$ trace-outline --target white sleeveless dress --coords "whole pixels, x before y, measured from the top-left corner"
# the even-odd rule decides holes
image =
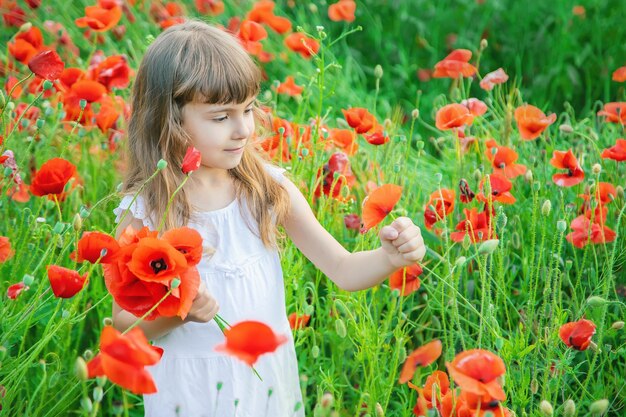
[[[220,306],[219,315],[230,324],[246,320],[257,320],[269,325],[275,333],[286,335],[289,340],[274,352],[260,356],[254,367],[263,379],[258,378],[247,364],[226,354],[213,351],[216,345],[224,343],[225,337],[213,320],[208,323],[186,323],[152,342],[165,350],[159,363],[147,368],[155,382],[158,393],[143,396],[146,417],[304,417],[304,409],[300,390],[297,361],[293,339],[286,313],[283,274],[277,251],[265,248],[260,238],[247,227],[246,218],[255,231],[259,226],[246,208],[245,202],[236,199],[226,207],[214,211],[193,213],[188,226],[197,230],[203,238],[203,245],[214,248],[215,253],[204,257],[197,267],[203,281]],[[139,197],[131,207],[132,196],[125,196],[114,212],[119,220],[123,212],[129,208],[134,217],[143,221],[144,225],[154,229],[156,223],[147,212],[144,201]],[[268,172],[280,182],[284,169],[267,165]]]

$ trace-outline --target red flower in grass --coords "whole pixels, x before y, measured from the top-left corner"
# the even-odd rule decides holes
[[[126,334],[122,334],[111,326],[105,326],[102,332],[100,340],[100,351],[92,360],[87,363],[88,377],[105,376],[114,383],[136,394],[150,394],[158,391],[150,374],[144,367],[157,364],[161,358],[164,350],[159,347],[150,345],[141,328],[135,327]]]
[[[195,5],[199,13],[203,14],[207,14],[212,16],[216,16],[221,14],[225,11],[225,6],[222,0],[195,0]]]
[[[622,66],[614,71],[612,74],[612,80],[618,82],[626,82],[626,66]]]
[[[527,170],[526,166],[516,163],[519,155],[514,150],[505,146],[498,146],[495,140],[491,139],[486,142],[487,149],[485,153],[488,160],[490,160],[494,169],[494,173],[501,175],[509,179],[512,179],[520,175],[523,175]]]
[[[496,201],[505,204],[512,204],[517,200],[510,192],[512,184],[509,180],[504,177],[494,173],[494,174],[489,175],[491,194],[492,201]],[[484,188],[485,178],[479,184],[480,193],[476,197],[481,201],[487,203],[489,199],[484,194]]]
[[[470,98],[465,100],[462,100],[460,104],[468,108],[468,109],[473,116],[478,117],[484,115],[488,109],[486,104],[482,101],[478,99],[474,98]]]
[[[577,184],[583,181],[584,177],[584,173],[571,149],[567,151],[554,151],[553,156],[550,162],[551,165],[559,169],[567,169],[569,172],[562,174],[554,174],[552,178],[554,183],[560,186],[569,187]]]
[[[349,129],[340,129],[334,128],[329,130],[329,135],[324,149],[329,150],[334,147],[344,152],[349,156],[355,155],[358,148],[358,144],[356,140],[356,135],[354,131]]]
[[[226,339],[226,343],[215,347],[216,351],[226,353],[239,359],[251,366],[256,362],[261,355],[273,352],[280,346],[288,341],[287,336],[275,334],[271,328],[265,324],[257,321],[243,321],[224,331]]]
[[[420,288],[420,281],[419,277],[423,272],[422,267],[418,264],[414,264],[407,267],[399,269],[392,273],[389,279],[389,285],[392,290],[399,290],[402,296],[407,296]]]
[[[294,76],[287,76],[285,82],[279,84],[276,90],[278,94],[284,94],[292,96],[297,96],[301,94],[304,89],[304,87],[295,84]]]
[[[109,30],[117,24],[121,18],[122,14],[122,9],[113,2],[99,0],[99,4],[95,6],[89,6],[85,7],[85,16],[74,20],[76,25],[76,26],[82,28],[87,27],[96,32],[104,32]]]
[[[11,245],[9,238],[4,236],[0,236],[0,263],[4,263],[14,255],[14,251],[12,250]]]
[[[64,189],[69,180],[77,175],[77,168],[70,162],[62,158],[53,158],[43,164],[32,179],[30,187],[31,194],[38,196],[43,196],[47,195],[56,196],[59,201],[65,199]]]
[[[552,114],[547,116],[537,107],[530,105],[524,105],[517,108],[514,113],[514,117],[516,121],[521,138],[525,140],[533,140],[540,136],[545,129],[556,121],[556,114]]]
[[[484,402],[482,396],[462,391],[461,393],[456,399],[456,404],[455,408],[457,417],[485,417],[489,416],[494,417],[509,417],[513,415],[510,410],[502,406],[498,400],[493,400],[489,402]]]
[[[433,225],[444,218],[449,214],[453,212],[455,203],[455,192],[451,189],[440,189],[431,193],[429,200],[424,209],[424,215],[425,225],[428,230],[432,229]]]
[[[341,191],[344,186],[352,187],[356,179],[352,172],[348,156],[342,152],[335,152],[329,159],[328,163],[324,165],[322,169],[317,172],[318,177],[322,175],[324,176],[321,183],[315,189],[314,194],[316,198],[321,197],[322,193],[326,196],[338,199],[341,197]]]
[[[202,156],[199,150],[192,146],[188,147],[188,148],[184,157],[181,169],[184,174],[187,174],[191,172],[195,171],[200,167],[201,161]]]
[[[489,73],[484,76],[480,83],[481,88],[487,91],[491,91],[495,85],[501,84],[507,81],[509,77],[501,67],[499,69]]]
[[[309,322],[310,318],[310,315],[302,314],[304,315],[299,315],[296,313],[291,313],[288,317],[289,325],[292,330],[301,329],[307,326]]]
[[[275,3],[271,0],[260,0],[255,3],[246,18],[254,22],[267,24],[269,26],[278,33],[284,34],[292,29],[292,25],[288,18],[277,16],[274,13]]]
[[[241,23],[238,36],[243,46],[247,52],[253,55],[258,55],[262,50],[262,45],[260,41],[267,38],[267,31],[259,24],[250,20],[246,20]]]
[[[19,282],[8,287],[7,292],[7,297],[13,300],[17,298],[22,292],[27,290],[30,288],[23,283],[24,282]]]
[[[624,125],[626,124],[626,102],[610,102],[605,105],[603,110],[597,112],[597,115],[604,116],[606,117],[606,122],[617,123]]]
[[[356,214],[352,213],[344,216],[344,223],[345,227],[349,230],[360,230],[361,225],[361,221],[360,217]]]
[[[363,136],[367,142],[373,145],[381,145],[386,143],[390,140],[389,136],[384,133],[384,128],[380,125],[376,125],[372,131],[363,134]]]
[[[502,401],[507,398],[501,386],[500,379],[505,373],[506,369],[504,363],[501,358],[491,352],[480,349],[473,349],[459,353],[451,363],[446,363],[449,374],[462,391],[480,397],[482,404],[487,404],[493,401]]]
[[[578,320],[580,321],[566,323],[562,325],[559,331],[559,336],[566,345],[580,351],[586,350],[590,345],[592,336],[596,333],[596,326],[592,321],[584,319]]]
[[[471,77],[477,72],[477,68],[468,63],[472,56],[472,52],[465,49],[457,49],[453,51],[441,61],[435,65],[434,70],[433,77],[438,78],[450,78]]]
[[[437,360],[441,354],[442,350],[442,344],[440,340],[434,340],[418,348],[408,355],[400,374],[399,383],[403,384],[409,381],[413,378],[417,366],[424,367],[428,366]]]
[[[566,236],[566,239],[578,248],[582,248],[590,242],[596,244],[608,243],[614,241],[616,236],[615,232],[605,226],[596,223],[592,223],[584,214],[575,218],[572,222],[570,226],[573,231]]]
[[[591,193],[578,195],[584,200],[584,202],[581,208],[581,212],[589,219],[597,223],[604,224],[608,210],[607,204],[613,201],[616,197],[617,193],[616,189],[612,184],[604,182],[599,182],[596,187],[595,186],[593,195],[597,204],[595,208],[592,209],[591,204]]]
[[[305,34],[299,32],[293,33],[287,36],[284,41],[286,46],[293,51],[299,53],[303,58],[309,59],[319,51],[319,43],[315,39],[307,37]]]
[[[402,187],[392,184],[384,184],[373,191],[365,198],[362,204],[362,209],[363,231],[365,232],[379,224],[389,214],[400,199],[402,194]]]
[[[447,130],[459,128],[465,125],[471,125],[474,117],[470,112],[470,110],[465,106],[461,104],[449,104],[439,109],[436,114],[436,127],[441,130]]]
[[[345,118],[349,126],[355,129],[356,133],[365,133],[373,129],[377,123],[375,116],[370,113],[367,109],[363,108],[352,108],[347,110],[342,110]]]
[[[63,71],[64,67],[64,63],[59,56],[54,50],[46,50],[34,56],[28,63],[29,69],[36,75],[50,81],[58,79]]]
[[[105,233],[97,232],[84,232],[77,245],[77,250],[70,254],[70,258],[78,262],[89,261],[87,262],[94,263],[99,262],[103,264],[111,262],[116,255],[120,248],[118,242],[111,236]],[[103,256],[103,251],[105,252]]]
[[[468,234],[472,243],[480,242],[491,239],[495,234],[491,229],[489,212],[485,210],[479,213],[475,207],[470,210],[464,208],[465,219],[458,223],[456,227],[457,232],[452,232],[449,237],[456,242],[462,242],[464,239],[466,234]]]
[[[122,308],[139,317],[146,313],[165,296],[171,288],[171,281],[175,278],[180,279],[180,287],[171,290],[171,292],[145,320],[152,320],[159,316],[173,317],[178,316],[184,320],[198,291],[201,277],[195,267],[201,256],[202,240],[197,231],[189,228],[173,229],[165,233],[161,239],[157,238],[158,233],[145,227],[138,231],[129,226],[119,238],[120,250],[113,262],[103,265],[105,284],[115,300]],[[139,271],[136,276],[132,270]]]
[[[129,85],[130,77],[133,73],[128,64],[127,59],[124,55],[114,55],[108,57],[94,65],[90,66],[89,71],[89,77],[93,80],[105,86],[108,91],[110,91],[114,88],[123,89]]]
[[[461,202],[466,204],[472,202],[475,197],[475,194],[471,189],[466,179],[462,178],[459,182],[459,188],[460,198]]]
[[[450,414],[445,414],[443,406],[443,398],[448,396],[449,392],[451,396],[452,392],[449,390],[450,384],[448,376],[445,372],[437,370],[428,376],[422,388],[416,386],[410,382],[408,382],[409,387],[415,389],[418,393],[418,401],[413,411],[416,416],[427,416],[429,410],[434,408],[438,410],[440,414],[445,416]]]
[[[601,157],[605,159],[611,159],[617,161],[626,161],[626,140],[622,138],[618,138],[614,146],[603,150]]]
[[[84,288],[87,282],[87,273],[80,277],[79,272],[55,265],[47,265],[47,273],[54,295],[59,298],[71,298]]]
[[[329,6],[328,10],[328,14],[329,18],[333,21],[341,21],[352,22],[355,20],[355,16],[356,4],[354,0],[341,0]]]

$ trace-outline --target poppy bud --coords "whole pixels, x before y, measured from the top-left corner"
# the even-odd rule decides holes
[[[175,289],[179,287],[181,283],[181,280],[178,278],[174,278],[171,282],[171,289]]]
[[[112,403],[112,410],[115,416],[116,415],[117,416],[122,414],[124,410],[124,406],[123,402],[116,400],[115,399]]]
[[[483,50],[487,48],[488,46],[488,40],[484,38],[480,40],[480,49]]]
[[[278,128],[278,133],[282,136],[284,136],[285,130],[285,128],[281,126],[281,127]]]
[[[90,213],[86,208],[82,207],[81,207],[79,211],[80,216],[84,219],[88,217]]]
[[[624,199],[625,196],[624,189],[622,186],[617,186],[616,189],[616,194],[617,198]]]
[[[496,218],[496,226],[499,232],[503,231],[508,221],[508,218],[501,207],[499,207],[499,212]]]
[[[93,398],[96,403],[102,402],[101,401],[103,397],[103,392],[102,387],[97,386],[97,387],[94,388],[93,393]]]
[[[411,115],[412,119],[416,119],[419,118],[420,113],[419,110],[420,109],[413,109],[411,113]]]
[[[339,337],[344,338],[347,336],[347,330],[344,321],[341,319],[337,319],[335,322],[335,329]]]
[[[0,346],[0,362],[3,361],[6,356],[7,351],[6,347],[2,346]]]
[[[560,233],[564,233],[566,231],[567,227],[567,223],[563,220],[559,220],[558,222],[557,220],[557,226],[556,224],[557,229]]]
[[[72,225],[74,230],[76,231],[80,231],[82,227],[82,219],[81,217],[77,212],[74,216]]]
[[[566,417],[574,417],[576,412],[575,402],[571,399],[569,399],[565,401],[563,409],[563,416]]]
[[[565,267],[566,271],[572,270],[571,269],[573,265],[573,264],[572,260],[569,259],[565,261]]]
[[[384,417],[384,411],[380,403],[377,402],[375,406],[376,414],[377,417]]]
[[[80,99],[79,102],[79,106],[81,110],[84,110],[86,108],[87,104],[87,100],[83,99]]]
[[[29,274],[25,274],[22,280],[22,281],[26,286],[30,286],[32,285],[34,281],[34,277],[33,276]]]
[[[465,256],[460,256],[455,262],[455,266],[460,267],[461,267],[466,263],[467,259]]]
[[[309,155],[309,150],[307,148],[303,148],[301,151],[302,156],[306,157],[307,156]]]
[[[375,78],[379,79],[383,77],[383,70],[382,66],[378,64],[378,65],[375,66],[374,71]]]
[[[24,33],[30,31],[32,27],[32,23],[30,22],[26,22],[20,26],[18,33]]]
[[[591,308],[599,307],[604,305],[609,302],[605,299],[601,297],[597,296],[591,296],[587,299],[587,303]]]
[[[568,124],[561,124],[559,127],[560,132],[567,134],[575,132],[572,126]]]
[[[442,174],[440,173],[435,173],[434,177],[436,182],[439,183],[441,183],[442,179]]]
[[[538,391],[538,383],[536,378],[533,378],[531,381],[530,385],[530,389],[533,394],[536,394]]]
[[[480,245],[478,249],[478,253],[481,255],[488,255],[493,253],[497,248],[499,243],[499,239],[492,239],[484,242]]]
[[[321,400],[320,405],[321,405],[323,409],[328,409],[332,407],[334,402],[334,398],[332,394],[329,392],[325,392],[322,397]]]
[[[82,356],[87,361],[91,360],[93,357],[93,351],[89,349],[85,350]]]
[[[10,111],[14,110],[15,106],[15,103],[10,101],[6,104],[6,108]]]
[[[113,321],[111,317],[106,317],[102,319],[103,326],[111,326],[113,325]]]
[[[36,126],[39,130],[40,129],[44,126],[45,122],[43,119],[37,119],[36,122]]]
[[[87,397],[82,397],[80,403],[81,403],[81,407],[87,412],[89,413],[92,411],[93,407],[92,401]]]
[[[540,410],[543,416],[548,417],[554,416],[553,415],[553,407],[548,401],[544,400],[540,402]]]
[[[596,402],[592,403],[589,409],[592,415],[596,415],[599,416],[605,413],[608,408],[609,404],[609,403],[608,399],[601,399],[603,400],[594,401]]]
[[[524,175],[525,180],[530,183],[531,182],[533,181],[533,175],[531,170],[529,168]]]
[[[53,83],[51,81],[47,80],[46,79],[43,83],[43,89],[47,91],[48,90],[49,90],[53,87]]]
[[[465,250],[468,250],[471,245],[471,241],[469,236],[470,235],[466,233],[463,239],[462,246]]]
[[[601,165],[597,163],[592,166],[592,171],[595,175],[599,175],[601,173],[602,169]]]
[[[419,151],[423,150],[424,146],[424,142],[420,140],[419,139],[416,143],[416,149]]]
[[[532,188],[534,192],[537,192],[541,189],[541,185],[539,181],[534,181],[532,185]]]
[[[542,215],[545,217],[546,217],[550,214],[551,208],[551,201],[549,200],[545,200],[542,206],[541,211]]]
[[[476,169],[473,174],[473,176],[474,180],[478,182],[479,181],[482,179],[482,172],[478,169]]]
[[[314,345],[311,349],[311,354],[313,358],[315,358],[319,357],[320,351],[319,347],[316,345]]]
[[[101,387],[105,385],[108,379],[105,375],[97,377],[96,376],[96,381],[97,385]]]
[[[157,169],[160,170],[164,170],[167,166],[167,161],[163,160],[165,159],[160,159],[157,164]]]
[[[615,330],[620,330],[625,327],[623,326],[625,325],[624,321],[617,321],[612,324],[611,328]]]

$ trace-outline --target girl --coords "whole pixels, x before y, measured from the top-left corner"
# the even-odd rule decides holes
[[[205,251],[198,269],[203,281],[187,318],[160,318],[140,324],[147,338],[165,350],[161,361],[149,369],[159,392],[144,396],[145,415],[150,417],[253,416],[304,416],[295,351],[286,313],[282,272],[276,245],[276,228],[280,224],[294,243],[308,259],[343,290],[354,291],[374,286],[396,269],[422,260],[426,250],[418,228],[407,217],[399,218],[379,232],[382,246],[376,250],[349,253],[318,223],[304,196],[284,174],[284,170],[264,162],[251,145],[255,126],[255,100],[260,88],[260,70],[233,36],[199,21],[190,21],[166,29],[148,48],[139,67],[133,89],[132,112],[128,130],[128,169],[124,183],[125,196],[116,210],[117,222],[128,211],[118,230],[118,236],[126,226],[156,228],[166,209],[169,198],[185,177],[180,168],[187,148],[192,145],[201,152],[201,166],[175,196],[166,217],[165,228],[187,225],[202,234]],[[213,350],[225,338],[212,318],[219,312],[230,324],[252,319],[266,323],[278,334],[287,334],[290,340],[274,352],[260,357],[254,367],[262,377],[261,382],[245,363]],[[114,303],[113,318],[117,330],[126,330],[137,318]],[[132,205],[132,196],[152,173],[161,157],[168,162],[167,168],[149,182]]]

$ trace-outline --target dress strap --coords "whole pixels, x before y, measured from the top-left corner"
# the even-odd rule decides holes
[[[120,202],[120,204],[112,211],[116,216],[115,222],[119,223],[124,213],[128,210],[130,215],[135,218],[142,221],[143,225],[148,227],[154,230],[154,225],[147,211],[145,201],[142,196],[137,196],[133,202],[135,195],[125,195]]]

